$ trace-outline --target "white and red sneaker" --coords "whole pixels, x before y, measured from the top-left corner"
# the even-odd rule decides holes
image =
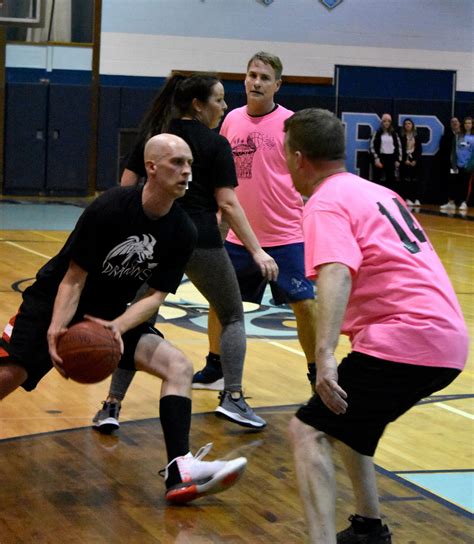
[[[159,473],[163,473],[166,482],[168,478],[168,468],[175,462],[177,466],[181,480],[182,481],[167,488],[165,495],[167,502],[178,504],[184,504],[205,495],[214,494],[224,491],[233,486],[244,472],[247,462],[246,457],[241,457],[231,460],[202,461],[202,459],[212,448],[211,442],[198,451],[194,457],[190,452],[174,459]]]

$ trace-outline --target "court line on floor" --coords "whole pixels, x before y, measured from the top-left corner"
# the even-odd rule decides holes
[[[426,230],[430,232],[436,232],[445,234],[449,235],[465,237],[472,238],[474,238],[474,235],[470,234],[460,233],[452,231],[447,231],[445,230],[428,227],[426,227]]]
[[[432,405],[437,407],[451,412],[455,414],[459,415],[468,419],[474,420],[474,415],[468,413],[462,410],[455,408],[443,403],[437,402],[433,402]],[[305,357],[303,352],[290,347],[275,341],[268,341],[268,343],[274,346],[290,352],[301,356]]]
[[[33,233],[48,239],[52,240],[56,242],[63,242],[65,241],[61,238],[58,238],[47,234],[43,232],[35,230],[32,230]]]
[[[381,495],[380,499],[384,503],[399,501],[415,501],[427,499],[432,500],[454,512],[470,519],[474,519],[470,512],[447,499],[425,488],[406,479],[396,471],[388,470],[375,463],[375,470],[389,479],[418,494],[416,497],[394,496],[393,494],[387,495]],[[118,435],[105,436],[94,432],[89,425],[82,427],[54,430],[0,439],[0,448],[11,443],[31,441],[33,439],[41,439],[50,436],[60,436],[68,433],[72,434],[83,432],[92,433],[93,439],[102,444],[105,449],[113,449],[125,437]],[[123,427],[134,426],[143,426],[160,422],[160,418],[155,417],[126,421],[122,421]],[[257,412],[263,414],[274,411],[281,412],[289,410],[293,412],[299,405],[285,405],[276,407],[261,407],[256,409]],[[263,439],[257,439],[247,444],[243,444],[235,449],[236,450],[252,448],[263,443]],[[193,419],[214,415],[214,411],[193,414]]]
[[[52,257],[35,251],[20,245],[14,242],[8,241],[1,241],[4,243],[13,246],[17,248],[33,254],[44,258],[50,260]]]
[[[274,346],[282,349],[292,353],[298,355],[305,357],[305,355],[302,351],[298,350],[295,349],[275,341],[268,341],[266,342]]]
[[[443,403],[433,403],[433,405],[445,410],[449,411],[458,415],[460,415],[469,419],[474,420],[474,415],[468,413],[462,410],[455,408]]]

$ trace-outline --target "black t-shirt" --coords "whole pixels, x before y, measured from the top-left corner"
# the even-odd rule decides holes
[[[176,292],[182,278],[186,264],[194,248],[196,240],[196,229],[189,217],[174,203],[168,214],[156,220],[151,220],[145,215],[141,202],[142,189],[133,187],[123,188],[119,187],[107,191],[97,198],[83,213],[61,251],[39,270],[34,284],[25,291],[24,298],[35,297],[42,306],[53,304],[59,284],[63,278],[71,259],[88,272],[78,309],[78,316],[86,313],[106,319],[113,319],[123,312],[145,281],[150,287],[163,292]]]
[[[186,194],[176,202],[190,215],[198,230],[198,239],[197,246],[202,248],[221,247],[222,243],[220,233],[218,229],[216,215],[218,208],[214,193],[215,189],[221,187],[236,187],[238,183],[235,170],[234,160],[229,142],[222,136],[216,133],[199,121],[175,119],[170,123],[169,132],[183,138],[191,148],[194,160],[192,167],[192,177]],[[143,157],[144,147],[144,141],[138,141],[131,153],[127,162],[127,168],[142,177],[146,176]]]

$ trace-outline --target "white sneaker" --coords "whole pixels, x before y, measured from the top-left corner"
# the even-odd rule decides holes
[[[164,475],[165,481],[168,479],[168,469],[172,463],[176,463],[182,481],[167,488],[165,495],[166,500],[172,503],[183,504],[191,501],[205,495],[218,493],[224,491],[234,485],[244,472],[247,462],[246,457],[241,457],[231,460],[202,461],[202,458],[209,452],[212,447],[212,443],[210,443],[200,449],[194,457],[190,452],[184,456],[178,457],[171,461],[160,474]]]
[[[445,204],[440,206],[440,211],[454,211],[456,208],[454,201],[450,200]]]
[[[417,198],[414,203],[415,206],[421,206],[421,204],[419,200]]]
[[[464,200],[464,203],[463,201],[459,207],[459,210],[462,211],[466,211],[468,208],[467,204]]]
[[[413,206],[414,204],[414,202],[409,199],[406,199],[405,201],[408,206]]]

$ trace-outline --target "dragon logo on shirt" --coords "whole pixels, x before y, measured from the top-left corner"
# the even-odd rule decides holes
[[[143,234],[142,236],[136,235],[131,236],[113,248],[104,259],[102,273],[109,276],[116,277],[134,277],[144,281],[149,278],[151,274],[151,270],[157,266],[157,263],[147,262],[153,260],[154,248],[156,240],[151,234]]]

